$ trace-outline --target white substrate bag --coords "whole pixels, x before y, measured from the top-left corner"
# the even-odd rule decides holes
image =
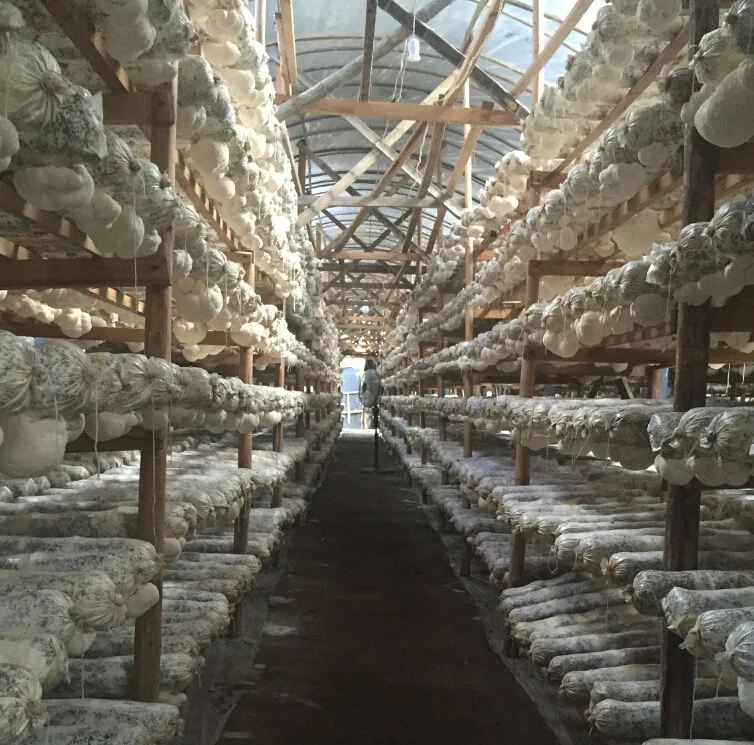
[[[591,692],[589,710],[593,709],[600,701],[609,700],[640,702],[653,701],[660,701],[662,685],[660,680],[652,680],[650,681],[634,681],[624,682],[602,681],[595,683]],[[719,695],[734,692],[725,687],[717,678],[712,677],[708,678],[695,678],[695,699],[714,698]]]
[[[5,435],[0,441],[0,473],[13,478],[41,476],[59,466],[65,455],[65,448],[68,442],[68,429],[65,419],[44,418],[30,412],[0,418],[0,429]]]
[[[0,745],[17,745],[29,731],[41,727],[45,722],[44,708],[41,703],[42,687],[33,671],[17,665],[9,664],[0,664]]]
[[[125,727],[136,725],[143,727],[149,731],[155,745],[175,745],[180,739],[183,729],[183,725],[178,708],[166,704],[96,699],[49,700],[45,704],[49,725],[54,728],[74,725],[109,728],[116,724]]]
[[[135,725],[115,724],[105,724],[94,726],[85,724],[64,726],[49,726],[34,732],[24,741],[22,745],[155,745],[150,731],[146,727]]]
[[[519,608],[512,610],[507,619],[509,623],[515,623],[521,621],[534,621],[561,614],[573,614],[600,608],[604,609],[613,605],[618,605],[623,603],[620,591],[616,589],[612,589],[557,599]]]
[[[585,703],[589,700],[592,686],[599,681],[630,681],[655,680],[660,678],[660,664],[632,664],[624,666],[599,668],[598,669],[574,671],[566,674],[562,680],[558,692],[559,696],[573,703]]]
[[[716,661],[720,667],[723,674],[727,676],[731,671],[741,678],[754,680],[754,622],[743,622],[733,630],[726,641],[725,650],[716,656]]]
[[[694,656],[709,659],[715,659],[716,655],[724,652],[728,638],[735,628],[741,624],[754,621],[754,607],[745,607],[745,608],[710,610],[699,614],[694,625],[688,632],[684,641],[681,646],[686,649]]]
[[[0,331],[0,417],[20,413],[29,407],[31,395],[31,386],[33,378],[33,351],[31,345],[7,331]]]
[[[98,633],[86,654],[87,659],[134,655],[135,629],[130,627],[122,627],[105,632]],[[186,634],[175,634],[171,627],[162,628],[161,641],[161,653],[166,654],[178,653],[191,655],[196,658],[201,654],[202,647],[196,637]]]
[[[56,635],[66,644],[70,643],[76,634],[77,628],[71,614],[73,603],[69,596],[56,590],[43,590],[38,592],[5,594],[0,609],[0,629],[16,629],[33,628]]]
[[[654,737],[660,734],[660,702],[631,702],[606,700],[597,704],[590,712],[589,721],[599,732],[609,738],[617,740],[641,740]],[[725,739],[745,737],[750,740],[754,735],[754,721],[745,715],[741,708],[737,697],[720,697],[695,701],[693,715],[693,734],[702,738],[718,738]]]
[[[632,630],[614,633],[607,627],[604,633],[580,634],[574,630],[569,634],[555,637],[538,637],[532,640],[529,650],[530,656],[535,665],[542,667],[546,666],[555,658],[563,656],[577,656],[610,650],[616,650],[652,646],[657,642],[658,634],[642,630]]]
[[[126,699],[131,695],[132,687],[131,679],[134,661],[132,656],[125,656],[95,659],[69,659],[69,678],[48,695],[52,698],[79,698],[83,695],[106,699]],[[187,689],[199,671],[198,661],[190,655],[176,654],[164,654],[160,660],[160,690],[174,695]]]
[[[693,626],[700,613],[710,610],[729,608],[742,608],[754,606],[754,587],[723,590],[689,590],[675,586],[662,601],[663,611],[665,615],[668,629],[684,637]]]
[[[23,573],[0,569],[0,596],[13,593],[24,592],[31,593],[49,589],[63,592],[72,599],[71,616],[81,628],[88,630],[104,630],[120,625],[126,617],[126,607],[123,597],[118,593],[115,585],[108,575],[100,571],[90,571],[75,573],[45,574]]]
[[[754,572],[732,572],[708,570],[694,570],[692,571],[643,571],[636,576],[628,593],[635,607],[643,614],[660,617],[663,615],[662,599],[676,586],[691,590],[714,590],[753,587],[754,583]]]
[[[660,645],[653,645],[615,649],[610,649],[602,651],[563,655],[552,658],[547,669],[547,677],[553,680],[562,680],[566,674],[576,671],[591,670],[636,664],[649,664],[659,662],[660,658]],[[655,640],[659,642],[660,638],[658,634]]]
[[[44,690],[49,690],[58,685],[67,672],[67,662],[68,658],[64,644],[57,636],[46,632],[23,629],[15,631],[8,629],[0,632],[0,665],[16,665],[26,668],[36,676]]]
[[[661,570],[663,566],[663,554],[662,550],[637,552],[617,552],[601,562],[602,573],[611,584],[618,585],[627,585],[631,583],[639,572],[646,570]],[[699,569],[736,570],[745,570],[754,569],[754,552],[703,551],[699,555]]]

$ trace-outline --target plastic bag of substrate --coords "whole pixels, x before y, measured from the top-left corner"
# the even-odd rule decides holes
[[[43,590],[36,592],[5,594],[0,605],[0,629],[20,629],[29,628],[32,623],[34,628],[53,634],[59,638],[67,645],[74,637],[77,631],[77,626],[71,615],[73,604],[69,596],[57,590]]]
[[[754,587],[735,589],[711,590],[689,590],[679,587],[674,587],[666,596],[662,602],[663,611],[665,615],[668,629],[684,637],[694,625],[699,614],[705,611],[726,608],[741,608],[754,606]]]
[[[754,572],[734,572],[710,570],[670,571],[650,571],[641,571],[634,579],[633,585],[628,588],[627,597],[642,614],[660,617],[663,615],[662,600],[675,586],[693,590],[712,590],[742,588],[754,586]]]
[[[86,653],[86,659],[124,656],[133,655],[134,649],[135,629],[131,627],[122,627],[105,632],[98,633]],[[195,658],[199,656],[203,648],[200,643],[204,638],[200,633],[200,640],[191,635],[174,633],[173,627],[167,626],[162,629],[161,642],[161,650],[163,654],[175,653],[188,654]],[[206,642],[210,641],[209,635]]]
[[[126,608],[124,599],[117,591],[115,585],[108,575],[99,571],[53,574],[33,574],[0,570],[0,597],[10,593],[28,592],[32,593],[44,590],[56,590],[64,593],[72,599],[71,616],[79,627],[88,630],[101,630],[118,626],[126,618]]]
[[[41,703],[42,687],[34,672],[21,666],[9,664],[0,664],[0,745],[17,745],[29,731],[42,727],[46,720],[44,709]]]
[[[155,745],[175,745],[182,737],[183,725],[178,709],[170,705],[129,701],[119,701],[103,699],[72,699],[68,700],[49,700],[45,704],[50,727],[82,726],[110,728],[116,725],[127,727],[135,725],[143,727],[148,730]]]
[[[729,636],[738,625],[747,622],[754,622],[754,607],[745,607],[745,608],[710,610],[699,614],[694,625],[687,634],[681,646],[694,656],[707,659],[714,659],[716,655],[724,651]]]
[[[126,699],[131,695],[132,687],[133,656],[128,656],[91,659],[69,659],[69,676],[65,681],[49,694],[49,698],[79,698],[88,696],[107,699]],[[180,693],[187,688],[199,671],[199,664],[197,659],[189,655],[181,654],[163,654],[160,660],[160,690],[172,694]]]
[[[610,699],[629,702],[659,701],[661,697],[662,685],[660,679],[650,681],[630,681],[626,682],[602,681],[595,683],[592,689],[590,699],[590,710],[601,701]],[[714,698],[720,695],[728,695],[735,692],[726,688],[723,683],[716,678],[697,678],[694,685],[695,689],[694,693],[695,699]]]
[[[624,650],[630,648],[646,647],[655,645],[660,637],[661,629],[658,625],[653,632],[645,630],[631,630],[620,632],[611,632],[608,628],[601,633],[582,634],[576,635],[574,631],[570,635],[559,637],[539,637],[533,640],[528,650],[533,663],[540,667],[546,667],[554,658],[562,656],[579,656],[589,653],[604,652],[608,650]]]
[[[660,661],[660,649],[658,645],[621,649],[613,649],[602,651],[579,654],[569,654],[552,658],[547,669],[547,677],[553,680],[560,680],[568,673],[581,670],[590,670],[636,664],[648,664]],[[656,641],[660,641],[659,634]]]
[[[616,552],[601,563],[602,573],[611,584],[618,585],[629,585],[639,572],[645,570],[663,570],[663,554],[662,550],[642,552]],[[699,553],[699,569],[734,570],[745,570],[754,569],[754,552],[703,551]]]
[[[97,725],[90,725],[86,724],[48,727],[33,732],[27,739],[23,741],[23,745],[153,745],[154,741],[150,730],[143,726],[130,724],[103,724]]]
[[[640,740],[655,737],[660,734],[660,702],[630,702],[606,700],[597,704],[590,712],[589,723],[606,737],[617,740]],[[693,713],[693,733],[700,738],[718,738],[722,739],[739,738],[754,739],[754,720],[748,717],[742,710],[737,697],[720,697],[708,699],[702,699],[695,702]]]
[[[67,662],[68,658],[64,644],[58,637],[49,633],[24,629],[20,630],[7,629],[0,632],[0,665],[16,665],[26,668],[36,676],[45,691],[52,689],[61,681],[67,671]]]
[[[561,614],[579,613],[597,608],[607,608],[613,605],[624,604],[619,590],[605,590],[596,592],[589,592],[585,594],[562,598],[519,608],[512,610],[507,619],[509,623],[515,623],[521,621],[533,621]]]
[[[725,650],[717,655],[715,659],[721,670],[727,678],[731,672],[743,679],[754,680],[754,623],[749,621],[742,623],[735,627],[726,640]]]

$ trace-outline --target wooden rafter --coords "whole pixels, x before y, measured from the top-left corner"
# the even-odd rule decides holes
[[[302,113],[307,113],[337,116],[353,115],[363,118],[394,120],[408,120],[420,122],[442,122],[454,124],[469,123],[492,127],[520,128],[520,123],[508,112],[501,110],[490,111],[477,107],[454,106],[450,107],[398,102],[372,101],[359,101],[348,99],[324,98],[302,109]],[[276,104],[286,103],[291,98],[283,94],[276,94],[275,99]]]
[[[372,214],[392,233],[402,240],[404,236],[404,232],[398,227],[398,223],[402,221],[405,217],[394,222],[385,216],[379,209],[370,208],[366,208],[358,215],[364,214],[365,218]],[[311,160],[319,166],[321,170],[336,181],[339,179],[340,174],[327,164],[327,162],[317,154],[307,148],[306,151]],[[339,236],[334,243],[331,250],[337,250],[345,245],[347,241],[354,233],[357,226],[352,229],[351,224],[344,230],[347,237]],[[354,196],[363,196],[359,191],[350,185],[345,191]],[[384,233],[379,240],[383,240],[387,237]],[[414,244],[412,249],[419,250],[418,246]]]
[[[437,200],[431,197],[419,196],[383,196],[375,197],[369,195],[365,196],[338,196],[330,206],[335,207],[340,207],[412,209],[434,208],[437,204]],[[298,206],[309,206],[318,198],[317,194],[299,196]]]
[[[302,112],[306,107],[330,94],[344,84],[360,76],[364,61],[363,52],[342,66],[322,80],[317,82],[306,82],[299,76],[300,82],[304,82],[309,87],[305,90],[297,93],[292,99],[282,104],[277,111],[277,116],[280,121],[284,121]],[[406,40],[410,34],[410,30],[400,27],[374,45],[373,60],[381,59]],[[430,0],[424,6],[417,11],[417,18],[426,22],[433,18],[454,2],[454,0]]]
[[[557,51],[591,5],[592,0],[576,0],[568,14],[563,20],[558,29],[550,38],[545,46],[533,61],[529,68],[525,71],[511,91],[511,95],[515,97],[526,91],[531,83]]]
[[[279,40],[282,44],[280,51],[283,75],[288,86],[291,90],[297,85],[297,67],[295,43],[295,35],[292,0],[278,0],[279,13],[275,15],[276,22],[279,26]]]
[[[413,32],[453,65],[463,67],[468,65],[469,69],[468,74],[480,88],[503,108],[520,120],[529,112],[516,100],[515,95],[510,94],[489,75],[476,64],[478,56],[472,48],[466,55],[449,43],[425,24],[417,19],[394,0],[378,0],[380,8],[385,11],[406,28],[410,28]],[[504,0],[492,0],[492,6],[494,10],[494,20],[496,21],[504,5]]]
[[[377,0],[366,0],[364,43],[364,48],[360,97],[360,101],[366,102],[370,99],[372,72],[374,56],[375,32],[377,9]]]

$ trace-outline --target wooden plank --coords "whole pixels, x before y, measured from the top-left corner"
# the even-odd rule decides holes
[[[416,122],[462,124],[466,123],[486,127],[502,127],[520,129],[520,122],[507,111],[499,110],[489,110],[479,107],[465,107],[461,106],[443,107],[438,105],[380,101],[359,101],[348,99],[324,98],[305,107],[302,112],[332,116],[356,116],[366,119],[399,120],[410,120]],[[282,104],[291,99],[288,95],[275,94],[275,104]]]
[[[527,90],[530,84],[550,60],[560,47],[591,5],[592,0],[576,0],[568,14],[563,20],[556,32],[551,36],[544,48],[536,57],[530,66],[522,75],[511,91],[512,97],[517,97],[522,93]]]
[[[657,78],[665,66],[673,61],[687,44],[688,40],[688,30],[684,27],[669,43],[641,77],[634,85],[613,107],[604,119],[598,124],[570,151],[568,155],[552,172],[550,176],[546,181],[546,185],[551,185],[555,182],[550,181],[562,173],[584,153],[591,144],[626,112],[626,111],[644,92]]]
[[[354,315],[347,315],[340,318],[340,320],[347,322],[357,321],[362,322],[375,323],[381,325],[385,324],[390,320],[380,316]]]
[[[530,260],[528,266],[528,270],[531,275],[540,276],[558,276],[591,277],[602,276],[612,269],[622,267],[625,262],[600,259],[596,260]]]
[[[691,408],[705,406],[710,333],[709,302],[697,307],[682,303],[678,305],[676,368],[673,404],[674,411],[686,411]],[[680,648],[681,638],[664,629],[662,651],[661,736],[671,738],[690,738],[693,719],[696,660],[685,650]],[[667,505],[664,554],[664,569],[674,571],[697,568],[701,485],[696,478],[686,485],[669,485],[666,500]],[[686,127],[684,147],[684,208],[682,218],[683,225],[712,219],[715,207],[715,148],[704,140],[693,127]],[[702,36],[718,27],[719,13],[716,0],[691,0],[689,10],[688,47],[695,51]]]
[[[158,254],[151,257],[143,257],[135,259],[115,259],[94,257],[86,259],[32,259],[21,261],[4,262],[2,274],[0,278],[0,289],[11,290],[59,288],[85,288],[96,287],[133,286],[135,278],[139,286],[148,287],[165,287],[171,284],[171,268],[164,255]]]
[[[355,263],[348,265],[347,270],[351,274],[358,274],[362,273],[369,274],[392,274],[392,267],[385,267],[374,264]],[[323,262],[320,267],[321,271],[330,272],[340,272],[339,262]],[[405,274],[414,274],[416,271],[415,267],[410,267],[405,270]]]
[[[362,78],[359,99],[363,102],[369,101],[371,90],[372,71],[374,58],[375,32],[377,9],[377,0],[366,0],[364,43],[364,49],[362,71]]]
[[[437,206],[437,200],[432,197],[427,197],[395,195],[389,196],[383,195],[374,197],[370,195],[359,196],[338,196],[331,201],[330,207],[386,208],[401,209],[416,209],[431,208]],[[308,207],[316,203],[321,194],[306,194],[299,197],[298,206]]]
[[[359,281],[341,284],[338,278],[328,281],[323,284],[323,292],[342,287],[346,290],[352,289],[355,290],[385,290],[385,284],[378,282]],[[405,281],[402,285],[399,285],[398,290],[407,290],[412,288],[409,282]]]
[[[472,256],[474,260],[483,260],[490,261],[493,257],[492,253],[487,250],[492,243],[497,239],[499,234],[498,231],[492,231],[474,248]],[[489,257],[485,256],[486,252],[490,254]]]
[[[41,0],[44,6],[53,18],[75,45],[80,55],[90,64],[94,71],[112,92],[129,92],[131,88],[127,75],[119,63],[112,59],[105,51],[101,36],[97,33],[87,15],[79,10],[72,0]]]

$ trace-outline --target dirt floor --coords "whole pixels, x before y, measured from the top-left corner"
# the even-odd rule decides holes
[[[420,744],[497,745],[548,745],[556,740],[532,703],[488,645],[477,604],[465,590],[451,568],[443,539],[432,527],[415,489],[409,489],[396,461],[383,452],[383,465],[397,469],[390,475],[369,475],[358,472],[372,463],[372,440],[366,433],[348,432],[341,438],[338,455],[312,505],[307,525],[297,531],[287,559],[286,573],[270,600],[260,647],[251,670],[234,670],[236,679],[245,678],[237,703],[224,725],[219,742],[223,745],[416,745]]]

